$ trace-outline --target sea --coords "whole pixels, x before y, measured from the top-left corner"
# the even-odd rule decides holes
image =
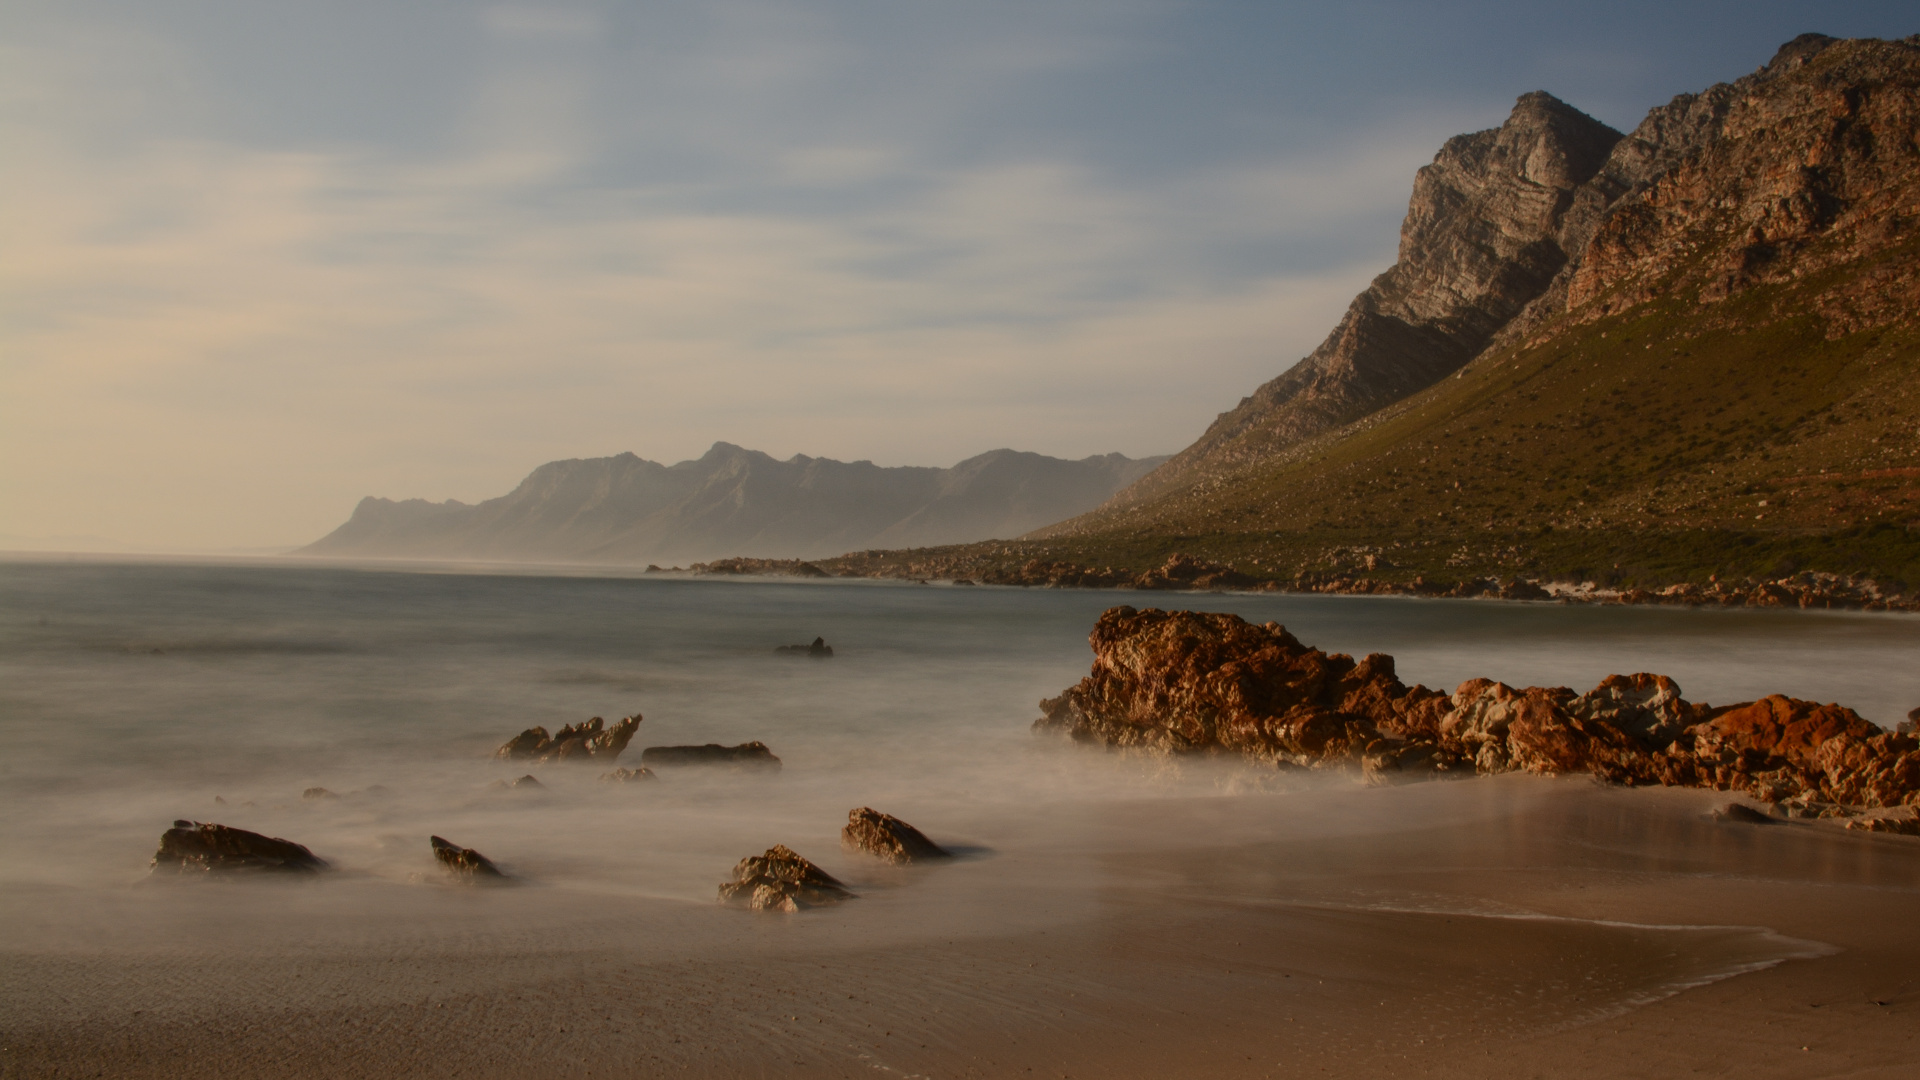
[[[286,982],[284,969],[252,960],[272,955],[501,956],[609,945],[682,962],[788,948],[1018,936],[1100,917],[1120,888],[1176,909],[1195,901],[1536,918],[1526,905],[1385,872],[1434,855],[1420,831],[1502,821],[1501,844],[1447,865],[1509,858],[1584,866],[1650,840],[1634,874],[1755,873],[1698,818],[1711,795],[1680,804],[1569,780],[1458,781],[1411,794],[1371,791],[1346,774],[1282,775],[1232,763],[1127,756],[1033,734],[1039,704],[1087,674],[1093,621],[1113,605],[1221,611],[1283,624],[1302,641],[1332,652],[1393,654],[1402,680],[1448,690],[1472,676],[1585,690],[1610,673],[1667,673],[1693,702],[1732,703],[1775,692],[1845,705],[1889,727],[1920,703],[1920,619],[1884,614],[1321,596],[1029,589],[874,581],[699,577],[618,570],[18,557],[0,562],[0,948],[15,971],[0,1012],[17,1030],[82,1014],[164,1007],[152,998],[256,1000]],[[652,745],[765,742],[783,762],[778,774],[675,769],[643,782],[603,783],[608,765],[496,760],[494,749],[525,728],[644,716],[622,766]],[[303,843],[334,867],[317,883],[208,886],[156,882],[148,868],[161,834],[175,819],[228,824]],[[1644,963],[1607,953],[1616,984],[1591,1007],[1612,1009],[1821,948],[1754,928],[1703,927],[1679,949],[1673,927],[1605,930],[1644,938]],[[784,843],[845,879],[864,899],[832,911],[773,918],[717,908],[714,895],[738,859]],[[961,855],[951,869],[902,872],[841,850],[837,832],[853,807],[895,813]],[[492,893],[454,885],[436,868],[427,839],[435,835],[484,852],[518,884]],[[1913,887],[1916,860],[1862,848],[1811,874]],[[336,988],[359,999],[424,993],[396,968],[376,979],[360,968]],[[224,951],[232,964],[191,978],[170,962]],[[820,637],[831,659],[776,652]],[[1244,853],[1291,845],[1294,856],[1263,861]]]

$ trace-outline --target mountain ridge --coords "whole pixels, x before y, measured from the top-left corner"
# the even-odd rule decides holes
[[[474,504],[365,497],[346,523],[298,553],[313,555],[433,558],[466,558],[613,563],[693,560],[740,554],[776,558],[815,558],[873,546],[928,546],[1014,535],[1091,507],[1163,460],[1108,454],[1072,461],[1007,449],[986,452],[947,468],[881,466],[797,454],[785,461],[729,443],[717,442],[700,458],[665,466],[628,453],[599,458],[559,460],[538,466],[507,495]]]

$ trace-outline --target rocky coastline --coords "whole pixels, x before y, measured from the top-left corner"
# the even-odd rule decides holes
[[[1096,657],[1089,675],[1057,697],[1044,700],[1034,730],[1116,749],[1231,756],[1280,769],[1348,769],[1375,783],[1504,773],[1587,774],[1610,784],[1684,786],[1741,793],[1771,806],[1776,816],[1835,819],[1873,831],[1920,831],[1920,745],[1911,722],[1889,732],[1844,707],[1776,695],[1722,707],[1687,701],[1672,678],[1654,674],[1611,675],[1584,695],[1564,687],[1517,688],[1486,678],[1469,679],[1450,694],[1400,681],[1391,656],[1376,653],[1359,660],[1307,646],[1277,623],[1255,625],[1229,614],[1118,607],[1103,613],[1089,637]]]

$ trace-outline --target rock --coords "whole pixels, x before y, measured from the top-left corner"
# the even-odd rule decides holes
[[[655,768],[686,766],[724,766],[734,770],[757,770],[778,771],[782,766],[781,760],[762,742],[754,741],[734,746],[714,744],[649,747],[643,750],[641,759],[644,766]]]
[[[546,786],[541,783],[531,774],[526,774],[512,781],[497,780],[492,783],[491,787],[498,789],[533,791],[547,791]]]
[[[848,824],[842,830],[842,846],[848,850],[864,852],[896,865],[951,858],[951,854],[935,844],[913,826],[893,816],[865,807],[850,811]]]
[[[1082,742],[1171,753],[1229,753],[1267,764],[1355,768],[1372,784],[1450,774],[1525,771],[1551,775],[1585,773],[1611,783],[1692,786],[1744,792],[1762,801],[1801,808],[1797,816],[1832,816],[1856,807],[1920,806],[1920,741],[1910,734],[1884,731],[1844,707],[1778,696],[1721,708],[1687,702],[1673,679],[1650,673],[1609,676],[1585,695],[1563,687],[1514,687],[1486,678],[1464,681],[1450,697],[1399,682],[1391,657],[1374,653],[1360,662],[1303,645],[1277,623],[1254,626],[1233,615],[1114,608],[1101,615],[1089,639],[1096,655],[1090,675],[1058,697],[1043,701],[1035,731],[1062,733]]]
[[[834,654],[833,649],[825,644],[824,639],[817,636],[810,645],[795,645],[779,646],[774,650],[776,654],[803,655],[815,658],[831,658]]]
[[[323,787],[309,787],[302,792],[302,799],[307,800],[315,800],[338,799],[339,795]]]
[[[842,883],[784,845],[777,845],[761,855],[745,858],[734,868],[734,880],[719,885],[719,902],[755,910],[792,912],[807,908],[826,905],[857,897]]]
[[[1711,815],[1714,820],[1728,822],[1767,825],[1779,824],[1778,820],[1747,805],[1740,803],[1728,803],[1712,811]]]
[[[643,766],[634,769],[618,768],[600,776],[600,781],[604,783],[624,783],[655,780],[655,775],[651,769]]]
[[[567,726],[551,737],[543,727],[531,727],[498,748],[493,756],[505,760],[532,760],[537,763],[571,759],[610,762],[617,758],[631,739],[643,717],[637,713],[622,720],[611,728],[606,728],[601,717],[594,717],[580,724]]]
[[[435,858],[449,873],[470,881],[491,879],[504,880],[506,876],[485,856],[473,849],[460,847],[438,836],[430,836],[430,843]]]
[[[1844,827],[1850,830],[1909,836],[1920,836],[1920,818],[1865,817],[1849,820]]]
[[[976,582],[967,578],[956,578],[952,580],[952,584],[956,586],[975,586]]]
[[[305,847],[293,842],[223,825],[178,819],[164,834],[151,864],[153,873],[194,873],[271,872],[312,873],[329,868],[328,864]]]

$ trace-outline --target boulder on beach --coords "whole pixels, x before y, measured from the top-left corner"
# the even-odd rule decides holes
[[[636,713],[608,729],[601,717],[594,717],[580,724],[563,727],[558,733],[550,735],[543,726],[528,729],[499,747],[493,756],[503,760],[531,760],[537,763],[564,760],[589,760],[609,763],[618,757],[630,741],[643,717]]]
[[[729,906],[744,907],[752,910],[793,912],[803,909],[831,904],[857,897],[845,885],[784,845],[776,845],[761,855],[745,858],[735,866],[733,880],[719,885],[719,902]]]
[[[817,658],[831,658],[834,654],[833,649],[825,643],[823,637],[816,637],[810,645],[788,645],[776,647],[774,651],[776,654],[791,655],[801,655]]]
[[[644,766],[636,768],[617,768],[600,776],[599,780],[603,783],[625,783],[641,781],[649,781],[656,778],[654,771]]]
[[[487,880],[505,880],[506,876],[486,857],[474,849],[461,847],[438,836],[430,836],[430,844],[435,858],[446,871],[459,878],[470,881]]]
[[[151,862],[152,873],[159,874],[262,872],[312,873],[329,868],[328,864],[301,844],[219,824],[177,820],[162,836],[159,848]]]
[[[688,766],[722,766],[735,770],[755,770],[778,771],[783,764],[763,742],[754,741],[733,746],[714,744],[647,747],[643,750],[641,758],[643,766],[654,768]]]
[[[1529,772],[1550,775],[1586,773],[1609,783],[1702,787],[1745,794],[1762,802],[1864,808],[1920,806],[1920,741],[1910,732],[1888,732],[1844,707],[1777,695],[1720,708],[1686,701],[1674,679],[1655,674],[1610,675],[1585,695],[1564,687],[1513,687],[1489,678],[1467,679],[1451,695],[1399,682],[1392,657],[1377,653],[1360,660],[1306,646],[1276,622],[1253,626],[1235,615],[1119,607],[1104,612],[1089,638],[1096,656],[1090,674],[1056,698],[1044,700],[1034,728],[1113,748],[1236,755],[1271,767],[1356,768],[1373,784],[1437,776]]]
[[[934,843],[914,827],[898,818],[867,807],[850,810],[848,823],[842,830],[842,845],[848,850],[864,852],[896,865],[952,858],[951,854]]]

